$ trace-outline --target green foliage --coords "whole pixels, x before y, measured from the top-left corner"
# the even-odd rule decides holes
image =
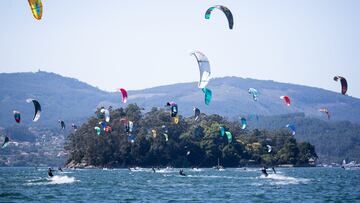
[[[329,121],[313,118],[307,118],[303,113],[298,113],[294,114],[290,114],[275,116],[262,117],[256,122],[252,122],[252,127],[271,130],[282,129],[286,132],[287,130],[285,125],[289,123],[295,124],[297,128],[296,137],[299,141],[307,141],[314,145],[319,156],[319,161],[327,163],[335,162],[340,163],[343,159],[360,161],[360,125],[346,121],[336,121],[338,122]]]
[[[94,130],[100,120],[93,116],[74,133],[70,135],[65,148],[69,151],[69,158],[68,162],[83,163],[87,165],[114,167],[142,166],[147,167],[155,166],[196,167],[210,167],[216,165],[218,158],[224,167],[233,167],[251,164],[261,164],[270,165],[283,164],[308,165],[309,158],[317,158],[314,147],[308,143],[299,143],[288,133],[284,131],[274,132],[256,130],[252,131],[242,130],[239,123],[229,121],[218,115],[209,115],[201,114],[200,121],[195,121],[193,117],[185,118],[181,116],[178,125],[173,123],[169,113],[163,109],[153,108],[145,114],[141,114],[141,109],[135,104],[129,104],[126,109],[121,108],[110,111],[111,119],[109,123],[113,130],[110,135],[102,131],[99,137]],[[125,130],[124,124],[119,121],[122,117],[134,122],[133,134],[136,138],[133,143],[128,141],[128,134]],[[230,143],[226,136],[220,136],[219,129],[220,125],[233,134],[233,139]],[[271,145],[273,149],[272,153],[268,153],[266,145]],[[169,141],[165,139],[164,133],[168,133]],[[156,130],[156,137],[152,135],[152,130]]]

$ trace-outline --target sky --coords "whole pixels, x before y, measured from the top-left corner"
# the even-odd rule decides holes
[[[0,72],[35,72],[39,70],[57,73],[61,75],[75,78],[104,90],[113,91],[120,87],[132,90],[182,82],[199,81],[199,72],[195,58],[188,53],[194,50],[199,50],[209,57],[213,77],[236,76],[312,86],[339,92],[340,84],[333,81],[333,76],[340,75],[348,79],[349,86],[348,95],[360,98],[360,18],[360,0],[286,0],[240,0],[216,1],[194,0],[133,0],[129,1],[109,0],[43,0],[43,17],[41,21],[34,20],[27,0],[2,0],[0,16]],[[220,10],[215,10],[208,21],[204,18],[205,10],[215,4],[225,5],[232,11],[234,18],[234,29],[230,30],[225,16]]]

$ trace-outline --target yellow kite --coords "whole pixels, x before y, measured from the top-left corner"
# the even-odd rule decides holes
[[[36,18],[34,19],[40,20],[42,17],[42,4],[41,0],[28,0],[30,6],[34,17]]]

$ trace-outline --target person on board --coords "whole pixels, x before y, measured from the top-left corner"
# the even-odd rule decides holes
[[[180,169],[179,174],[179,175],[183,176],[187,176],[186,175],[183,170],[184,169]]]
[[[50,168],[48,168],[48,175],[49,177],[53,177],[54,176],[52,172],[56,171]]]
[[[263,167],[261,170],[261,171],[265,176],[266,178],[268,175],[268,174],[266,170],[266,167]]]

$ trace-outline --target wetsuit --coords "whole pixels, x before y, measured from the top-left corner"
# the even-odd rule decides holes
[[[266,168],[262,168],[264,169],[261,169],[261,171],[265,176],[266,178],[268,175],[268,174],[266,170]]]
[[[154,168],[152,168],[152,171],[155,173],[156,172]]]
[[[49,177],[53,177],[54,176],[52,172],[55,171],[50,168],[48,170],[48,175]]]
[[[182,176],[186,176],[186,173],[185,175],[182,169],[179,171],[179,174]]]

